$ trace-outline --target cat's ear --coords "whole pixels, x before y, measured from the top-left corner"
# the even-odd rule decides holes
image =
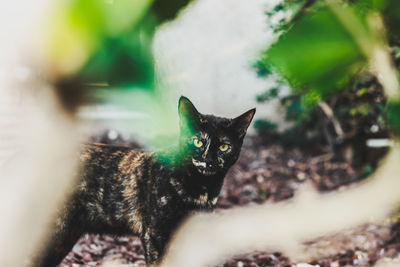
[[[243,138],[246,133],[249,126],[253,118],[256,111],[256,109],[254,108],[233,119],[232,122],[232,126],[238,134],[239,138]]]
[[[181,96],[179,100],[178,107],[179,116],[180,120],[180,125],[183,126],[193,126],[194,123],[198,121],[199,117],[199,113],[190,100],[184,96]]]

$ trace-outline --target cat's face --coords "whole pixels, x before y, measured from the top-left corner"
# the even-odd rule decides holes
[[[200,174],[207,176],[224,173],[235,163],[239,156],[244,137],[248,127],[254,115],[255,109],[250,110],[236,118],[232,119],[218,117],[211,115],[206,115],[199,113],[188,98],[181,96],[178,107],[180,120],[180,147],[185,163]]]

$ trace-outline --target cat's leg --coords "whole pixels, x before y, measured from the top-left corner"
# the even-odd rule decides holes
[[[153,266],[157,266],[157,265],[161,260],[164,254],[167,243],[167,237],[161,233],[149,227],[145,229],[141,237],[142,243],[144,247],[145,253],[145,257],[146,263],[148,267]]]

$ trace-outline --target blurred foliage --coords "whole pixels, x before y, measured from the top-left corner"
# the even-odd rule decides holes
[[[286,32],[282,35],[280,39],[267,50],[264,55],[264,60],[269,64],[274,66],[276,71],[280,73],[290,84],[294,91],[301,92],[309,94],[308,100],[311,104],[317,102],[321,96],[343,88],[349,80],[353,74],[357,72],[366,60],[364,54],[360,50],[355,40],[352,36],[329,8],[324,8],[311,16],[307,16],[294,25]]]
[[[359,153],[353,159],[355,163],[365,162],[366,139],[376,137],[380,138],[388,137],[388,128],[393,133],[400,134],[400,102],[396,99],[389,99],[387,106],[385,93],[376,77],[368,71],[374,45],[383,45],[386,41],[382,32],[376,33],[371,27],[371,17],[381,14],[387,31],[387,43],[391,48],[393,61],[398,71],[400,66],[399,38],[400,34],[400,0],[350,0],[334,1],[312,0],[285,0],[272,11],[266,14],[271,17],[282,11],[286,14],[274,28],[280,35],[277,41],[262,53],[261,59],[254,65],[259,77],[267,77],[274,73],[278,73],[280,78],[274,78],[282,85],[289,83],[292,92],[285,95],[281,90],[284,86],[272,87],[256,97],[259,102],[267,102],[273,99],[279,99],[286,112],[286,120],[293,122],[292,127],[279,133],[276,128],[262,126],[269,124],[268,120],[258,123],[256,127],[267,142],[273,142],[293,146],[306,146],[319,144],[323,146],[328,146],[331,153],[338,158],[344,157],[341,152],[343,147],[350,146]],[[368,164],[364,166],[366,175],[371,171]]]
[[[390,43],[392,44],[396,43],[399,44],[400,38],[400,2],[395,0],[368,0],[373,3],[373,6],[381,12],[382,12],[385,23],[385,25],[387,28]]]
[[[51,13],[46,20],[42,48],[44,55],[48,62],[49,78],[55,84],[62,101],[67,109],[73,111],[82,100],[84,94],[93,93],[91,89],[96,88],[98,84],[103,88],[126,90],[139,89],[149,91],[154,91],[154,68],[152,50],[152,40],[156,27],[160,24],[176,17],[180,9],[186,6],[191,0],[173,0],[169,1],[155,0],[63,0],[55,3]]]
[[[273,99],[277,97],[279,92],[279,88],[277,87],[273,87],[263,93],[256,96],[257,101],[259,102],[268,101]]]
[[[390,129],[397,135],[400,136],[400,121],[399,117],[400,111],[400,101],[396,100],[397,101],[389,101],[386,108],[387,116],[387,121],[388,119]]]
[[[254,125],[265,141],[269,143],[278,143],[285,146],[296,146],[304,148],[320,144],[329,145],[334,153],[341,146],[351,143],[356,144],[355,139],[377,136],[382,137],[386,136],[386,128],[384,111],[385,107],[385,99],[382,88],[376,80],[374,76],[363,73],[353,78],[348,89],[334,94],[327,95],[318,102],[326,103],[334,114],[334,119],[340,122],[340,127],[344,133],[338,133],[333,124],[332,118],[329,118],[319,106],[312,108],[302,100],[309,95],[297,94],[291,94],[287,96],[276,96],[282,106],[286,111],[286,120],[293,122],[292,127],[278,134],[277,128],[267,128],[260,122]],[[273,90],[275,95],[276,88],[274,86]]]

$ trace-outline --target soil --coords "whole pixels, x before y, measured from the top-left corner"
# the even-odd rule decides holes
[[[247,138],[242,150],[241,157],[228,173],[217,204],[218,209],[230,209],[238,206],[257,205],[266,201],[282,201],[293,197],[300,186],[306,182],[311,182],[319,192],[338,190],[358,181],[365,179],[362,168],[355,168],[348,162],[335,162],[330,156],[319,151],[307,151],[296,149],[288,149],[278,146],[272,146],[266,147],[260,144],[256,137]],[[380,259],[400,259],[400,223],[390,222],[383,222],[379,224],[369,224],[348,230],[340,234],[319,239],[305,244],[308,255],[315,255],[313,260],[307,264],[325,267],[350,266],[370,266]],[[130,266],[145,266],[144,253],[140,240],[133,236],[116,237],[105,235],[86,234],[78,242],[60,265],[61,267],[72,266],[96,266],[106,263],[113,262]],[[218,267],[225,267],[304,266],[292,261],[280,252],[268,251],[264,252],[256,252],[235,256]],[[100,141],[106,143],[129,144],[119,137],[110,141],[105,134],[100,140],[93,137],[92,141]],[[324,255],[332,255],[332,251],[337,252],[332,256]]]

